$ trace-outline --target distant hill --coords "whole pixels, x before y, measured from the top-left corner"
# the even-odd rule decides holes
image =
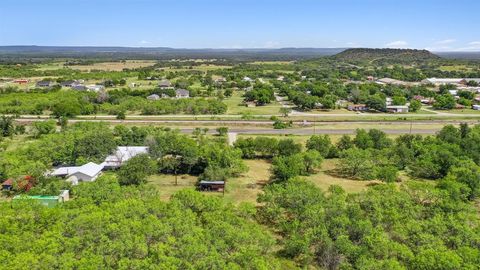
[[[358,61],[381,62],[417,62],[441,58],[427,50],[405,49],[384,49],[362,48],[351,48],[339,53],[334,56],[335,59],[347,61]]]
[[[456,59],[475,60],[480,60],[480,52],[476,51],[470,51],[472,52],[467,51],[465,52],[460,51],[456,52],[437,52],[435,53],[443,58],[452,59]]]
[[[220,59],[243,60],[288,60],[309,59],[324,56],[330,56],[345,50],[345,48],[290,48],[268,49],[264,48],[256,49],[184,49],[162,47],[99,47],[77,46],[0,46],[0,59],[11,58],[97,58],[120,59],[150,59],[159,60],[182,59]]]

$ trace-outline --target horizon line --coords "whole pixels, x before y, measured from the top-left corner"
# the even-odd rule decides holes
[[[158,46],[136,46],[114,45],[38,45],[32,44],[22,45],[17,44],[13,45],[0,45],[0,48],[5,47],[42,47],[51,48],[55,47],[66,48],[121,48],[144,49],[163,49],[186,50],[271,50],[294,49],[345,49],[343,50],[352,49],[387,49],[410,50],[424,50],[432,52],[447,53],[480,53],[480,49],[478,50],[430,50],[427,48],[406,48],[384,47],[310,47],[312,46],[304,47],[291,46],[283,47],[220,47],[216,48],[210,47],[180,47]]]

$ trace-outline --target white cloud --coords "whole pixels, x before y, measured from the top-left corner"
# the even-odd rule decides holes
[[[467,44],[467,46],[459,48],[458,48],[454,51],[480,51],[480,41],[472,41]]]
[[[356,42],[348,42],[347,41],[346,46],[352,48],[361,47],[359,46],[361,45]]]
[[[278,48],[280,47],[280,43],[275,41],[268,41],[263,44],[263,48]]]
[[[152,43],[146,40],[142,40],[138,43],[145,45],[145,44],[149,44]]]
[[[444,39],[446,40],[441,40],[436,42],[436,44],[450,44],[456,42],[456,40],[454,39]]]
[[[396,48],[403,48],[407,47],[408,43],[408,42],[401,40],[397,40],[399,41],[393,41],[384,45],[387,47]]]

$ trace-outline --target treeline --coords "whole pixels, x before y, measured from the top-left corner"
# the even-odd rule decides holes
[[[217,99],[207,99],[199,98],[147,100],[146,97],[150,92],[138,91],[141,96],[137,96],[133,91],[111,91],[107,92],[103,91],[97,93],[91,92],[61,91],[53,91],[27,93],[23,92],[15,92],[0,94],[0,114],[27,114],[40,115],[50,111],[56,117],[67,116],[65,117],[72,117],[79,115],[90,115],[100,113],[111,114],[115,115],[121,112],[125,112],[130,111],[148,115],[155,114],[172,114],[176,113],[199,114],[220,114],[226,112],[227,107],[224,103]]]

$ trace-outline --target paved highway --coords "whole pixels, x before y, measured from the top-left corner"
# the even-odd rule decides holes
[[[314,128],[310,125],[306,127],[298,127],[287,129],[277,129],[262,127],[251,128],[247,126],[242,128],[234,127],[229,127],[229,132],[233,132],[239,134],[288,134],[301,135],[324,134],[354,134],[357,128],[331,128],[327,129],[319,127]],[[69,123],[82,122],[104,122],[116,124],[167,124],[169,123],[190,125],[206,123],[222,125],[229,124],[236,124],[259,125],[272,124],[272,121],[255,121],[251,120],[233,121],[209,120],[198,121],[192,120],[140,120],[92,119],[70,119]],[[418,125],[457,123],[462,121],[438,121],[432,120],[430,121],[415,121],[411,123],[411,128],[399,128],[389,129],[388,125],[399,125],[397,124],[409,125],[411,122],[406,122],[394,123],[386,121],[382,122],[359,122],[355,121],[349,122],[331,122],[332,125],[336,124],[340,124],[344,126],[350,124],[364,124],[367,130],[372,123],[376,125],[385,124],[385,127],[374,126],[389,134],[406,134],[410,133],[419,134],[433,134],[438,131],[438,128],[415,127]],[[16,122],[29,123],[39,121],[46,121],[46,118],[17,118]],[[186,133],[191,133],[195,128],[182,128],[180,130]],[[210,130],[211,133],[215,133],[215,130]],[[477,121],[470,121],[475,123]]]

